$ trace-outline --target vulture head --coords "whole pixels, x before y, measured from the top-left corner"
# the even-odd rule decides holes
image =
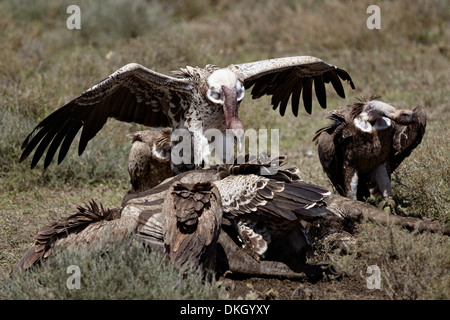
[[[128,161],[128,170],[130,178],[131,188],[130,192],[140,192],[151,188],[157,185],[167,178],[173,176],[171,165],[171,139],[172,129],[164,128],[166,129],[138,131],[127,135],[133,139]]]
[[[171,139],[172,129],[163,129],[161,130],[149,130],[134,132],[127,135],[133,139],[132,143],[140,142],[146,145],[151,149],[150,154],[152,158],[155,162],[165,163],[170,161],[171,145]]]
[[[397,110],[392,106],[388,104],[381,101],[375,100],[370,100],[366,105],[363,112],[367,113],[369,122],[374,122],[380,118],[383,117],[393,120],[399,124],[404,125],[408,125],[413,124],[420,123],[420,117],[415,113],[411,110]]]
[[[388,128],[391,124],[391,120],[395,121],[397,124],[406,126],[421,123],[420,116],[412,110],[398,110],[391,105],[376,99],[379,97],[375,97],[370,100],[360,103],[356,103],[353,107],[352,113],[355,123],[355,125],[364,131],[371,131],[372,127],[378,130]]]
[[[244,136],[244,125],[238,116],[238,111],[239,105],[245,94],[245,87],[237,77],[236,74],[229,69],[224,68],[213,71],[207,79],[208,90],[207,91],[207,97],[212,103],[222,105],[224,110],[225,122],[227,128],[231,129],[237,139],[238,150],[242,151],[242,144]]]

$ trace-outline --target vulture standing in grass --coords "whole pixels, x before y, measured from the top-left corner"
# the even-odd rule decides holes
[[[380,193],[384,199],[380,206],[387,206],[394,210],[395,204],[391,198],[391,175],[400,164],[420,143],[425,132],[426,124],[426,116],[425,111],[421,106],[411,110],[398,110],[386,103],[379,101],[379,96],[361,100],[340,110],[333,111],[326,117],[334,122],[317,131],[313,140],[317,141],[319,158],[324,170],[339,194],[356,200],[362,200],[370,196],[370,189],[374,186],[374,191]]]
[[[347,72],[318,58],[307,56],[296,56],[230,65],[224,69],[210,64],[203,68],[187,67],[175,72],[173,77],[161,74],[135,63],[127,64],[42,120],[23,142],[20,162],[24,160],[35,150],[31,163],[33,169],[45,152],[44,168],[48,167],[59,148],[58,164],[64,159],[78,131],[82,128],[78,149],[79,156],[83,153],[88,142],[98,133],[109,118],[114,118],[120,121],[133,122],[151,127],[170,127],[174,129],[187,129],[191,137],[192,158],[173,166],[174,173],[178,173],[202,164],[207,164],[209,155],[208,140],[203,132],[209,129],[218,129],[223,133],[230,128],[238,143],[238,150],[242,148],[244,125],[238,116],[238,109],[246,90],[252,87],[251,96],[255,99],[265,95],[273,96],[271,102],[273,109],[279,108],[280,114],[284,116],[290,98],[293,114],[297,117],[301,95],[306,112],[311,113],[312,107],[312,85],[321,107],[326,108],[326,99],[325,84],[331,83],[339,96],[346,97],[340,80],[348,81],[353,89],[353,81]],[[223,156],[224,160],[231,156],[231,150],[227,149]],[[227,141],[225,145],[231,146],[233,141]],[[171,141],[175,145],[181,141]]]
[[[154,187],[169,177],[173,176],[173,172],[170,165],[171,139],[172,130],[168,128],[169,129],[138,131],[127,135],[133,139],[128,162],[128,172],[129,172],[131,188],[129,192],[140,192]]]

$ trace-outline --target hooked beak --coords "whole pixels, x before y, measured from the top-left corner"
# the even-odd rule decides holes
[[[233,133],[236,138],[237,148],[239,153],[241,153],[243,149],[244,135],[244,130],[242,129],[238,129],[232,128]]]
[[[421,124],[421,120],[420,116],[414,113],[413,114],[413,118],[418,122],[416,123]]]
[[[229,88],[225,86],[221,86],[224,93],[224,110],[225,120],[227,128],[231,129],[233,133],[236,138],[238,151],[239,153],[243,150],[244,132],[244,125],[242,121],[238,117],[238,112],[237,93],[235,88]]]

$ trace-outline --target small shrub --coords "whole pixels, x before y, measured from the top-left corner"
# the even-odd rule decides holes
[[[171,264],[166,262],[160,255],[144,247],[140,242],[129,239],[120,244],[112,245],[100,251],[94,248],[86,251],[70,250],[61,250],[45,263],[31,271],[7,281],[0,291],[0,295],[5,299],[164,299],[216,299],[225,298],[225,293],[216,285],[214,280],[202,280],[202,275],[197,272],[191,272],[185,276]],[[68,289],[67,280],[72,273],[67,273],[67,268],[72,265],[78,266],[80,271],[80,289]]]
[[[422,217],[437,218],[445,223],[449,223],[450,203],[450,186],[449,182],[450,172],[450,160],[448,156],[448,150],[450,150],[450,140],[444,136],[431,136],[426,137],[420,146],[407,158],[393,175],[393,183],[392,185],[394,198],[400,206],[402,213],[413,216]]]

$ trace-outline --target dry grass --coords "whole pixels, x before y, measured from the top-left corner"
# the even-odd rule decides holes
[[[343,255],[335,250],[326,249],[315,256],[312,260],[332,263],[343,275],[343,282],[348,279],[356,283],[353,288],[354,292],[343,290],[339,284],[329,285],[326,299],[418,299],[448,299],[450,292],[450,275],[448,271],[450,264],[449,256],[450,242],[449,237],[437,234],[414,234],[396,227],[389,227],[371,224],[361,225],[358,231],[358,241],[357,246],[347,254]],[[374,265],[380,268],[381,283],[379,289],[368,289],[366,282],[371,273],[367,273],[367,268]]]
[[[78,157],[74,148],[60,166],[53,165],[45,172],[40,165],[31,172],[28,161],[18,164],[21,143],[39,120],[124,64],[134,61],[161,72],[167,72],[186,65],[203,66],[208,63],[224,65],[274,57],[297,55],[313,55],[344,68],[351,74],[357,88],[352,92],[347,87],[347,98],[342,100],[329,90],[328,109],[334,109],[352,102],[359,95],[381,94],[388,103],[403,107],[425,106],[428,114],[427,132],[423,142],[399,168],[394,177],[394,195],[402,207],[402,214],[436,218],[448,224],[449,212],[449,146],[450,84],[448,72],[450,68],[450,3],[444,0],[420,1],[378,1],[381,11],[381,30],[366,29],[366,9],[372,1],[294,1],[250,0],[233,3],[228,1],[144,0],[129,2],[119,0],[97,3],[81,0],[82,30],[69,30],[64,26],[68,16],[65,10],[71,1],[36,1],[25,5],[19,0],[9,0],[0,2],[0,42],[0,99],[2,111],[0,118],[0,210],[1,235],[0,278],[7,278],[9,270],[32,242],[32,237],[39,227],[60,216],[70,213],[76,205],[93,198],[107,205],[118,204],[127,187],[126,162],[129,144],[125,134],[139,126],[110,122],[90,144],[82,158]],[[357,254],[346,256],[328,256],[344,267],[352,279],[365,276],[365,266],[374,263],[380,266],[385,281],[383,297],[398,299],[425,298],[449,298],[448,285],[449,263],[448,240],[438,235],[413,235],[399,230],[367,225],[359,234],[361,245]],[[247,128],[279,128],[281,133],[281,152],[288,154],[291,165],[298,165],[305,181],[331,187],[318,162],[315,145],[311,141],[315,130],[325,124],[325,112],[315,103],[312,116],[301,111],[298,119],[289,114],[282,118],[271,110],[269,97],[253,101],[247,98],[240,109],[240,115]],[[340,297],[338,283],[329,285],[337,291],[333,298]],[[305,155],[308,149],[313,151],[312,158]],[[390,254],[393,249],[396,253],[393,259]]]

